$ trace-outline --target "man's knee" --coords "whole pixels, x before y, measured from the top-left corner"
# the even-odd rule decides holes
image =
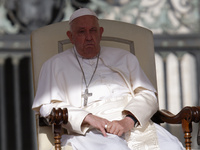
[[[175,150],[185,150],[183,146],[177,141],[169,141],[171,142],[166,142],[161,145],[160,146],[160,150],[170,150],[168,149]]]
[[[130,150],[130,149],[127,144],[127,142],[119,137],[112,139],[108,139],[108,143],[107,141],[106,146],[107,149],[120,150]]]
[[[107,144],[106,145],[106,149],[110,150],[114,149],[112,150],[129,150],[131,149],[127,146],[129,145],[118,143],[112,144],[114,143],[110,144],[109,143]]]

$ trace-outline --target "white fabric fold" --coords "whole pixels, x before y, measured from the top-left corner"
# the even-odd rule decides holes
[[[81,127],[83,120],[88,113],[90,113],[90,110],[84,109],[82,104],[81,92],[84,90],[82,84],[83,84],[83,80],[81,71],[77,61],[74,55],[74,51],[71,49],[58,54],[54,56],[44,63],[40,74],[38,87],[34,102],[32,108],[38,112],[42,105],[54,103],[58,103],[63,104],[68,108],[69,116],[68,131],[77,133],[84,134],[88,127]],[[145,125],[158,107],[157,100],[151,97],[141,101],[139,97],[143,97],[144,99],[145,94],[142,96],[138,96],[135,91],[140,88],[150,91],[154,93],[156,92],[152,85],[139,66],[139,64],[136,57],[127,51],[115,48],[103,47],[101,49],[100,58],[103,63],[103,67],[111,71],[116,70],[118,71],[115,74],[117,78],[113,77],[112,80],[121,82],[126,85],[121,85],[125,90],[125,95],[128,95],[132,93],[133,98],[126,107],[126,109],[135,115],[140,122],[141,125]],[[110,84],[104,77],[99,74],[102,78],[101,79],[106,81],[106,84]],[[137,106],[137,112],[133,110],[134,107],[128,107],[130,106]],[[110,85],[106,85],[111,93],[112,91]],[[50,111],[42,114],[47,115]],[[143,111],[141,114],[141,107]],[[104,72],[100,70],[99,72]]]

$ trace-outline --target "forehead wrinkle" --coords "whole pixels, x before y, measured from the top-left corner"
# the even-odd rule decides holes
[[[84,16],[80,17],[76,19],[73,20],[70,24],[70,30],[73,31],[71,30],[75,27],[79,28],[82,27],[84,28],[90,25],[89,24],[91,24],[91,26],[90,28],[97,27],[98,28],[99,27],[98,18],[97,18],[93,16],[92,16]],[[88,19],[90,20],[88,24]],[[88,17],[86,18],[84,17]]]

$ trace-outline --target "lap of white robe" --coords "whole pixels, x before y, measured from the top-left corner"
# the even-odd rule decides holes
[[[67,145],[71,145],[73,149],[74,150],[120,150],[130,150],[130,149],[127,144],[123,137],[119,137],[116,135],[110,134],[106,134],[109,136],[105,137],[103,136],[100,131],[94,129],[86,133],[86,136],[80,135],[63,135],[62,138],[62,144],[63,146]],[[185,149],[180,141],[174,136],[165,129],[159,125],[155,124],[160,150],[183,150]]]

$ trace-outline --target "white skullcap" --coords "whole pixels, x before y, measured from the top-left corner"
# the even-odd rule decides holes
[[[94,16],[98,18],[96,14],[96,13],[91,10],[87,8],[81,8],[77,10],[71,15],[69,22],[69,23],[73,21],[75,19],[82,16],[89,15]]]

